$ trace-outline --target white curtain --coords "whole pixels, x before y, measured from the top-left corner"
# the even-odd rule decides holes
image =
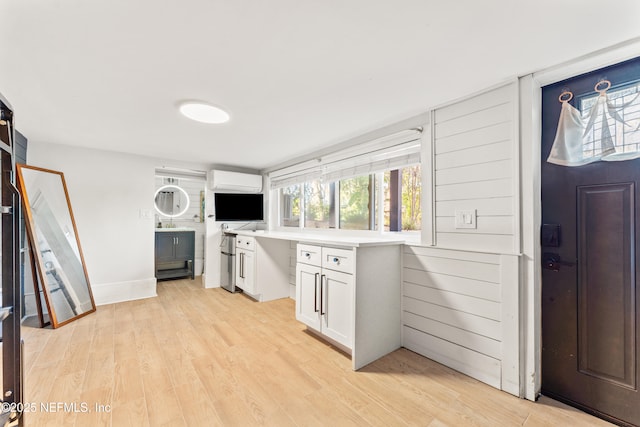
[[[324,182],[330,182],[351,177],[379,172],[414,165],[420,163],[420,157],[422,129],[409,129],[391,135],[331,153],[316,159],[271,172],[269,175],[271,180],[271,188],[276,189],[321,178]]]
[[[567,102],[563,100],[556,134],[550,154],[547,160],[550,163],[566,166],[579,166],[598,161],[620,161],[640,158],[640,151],[624,146],[623,140],[616,145],[616,140],[611,133],[611,127],[621,124],[624,128],[633,127],[625,121],[624,109],[635,103],[638,98],[638,93],[629,101],[618,105],[609,98],[606,89],[601,91],[586,117],[583,117],[581,112]],[[585,144],[590,144],[589,149],[585,150]],[[597,138],[595,128],[599,129],[599,134]],[[640,124],[635,128],[636,132]]]
[[[547,160],[550,163],[566,166],[578,166],[593,162],[600,159],[594,157],[588,158],[584,158],[583,149],[584,142],[583,138],[585,129],[580,112],[565,100],[562,104],[561,111],[556,134],[550,154]]]

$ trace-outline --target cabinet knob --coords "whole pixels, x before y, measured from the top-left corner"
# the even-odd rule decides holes
[[[340,264],[340,262],[339,258],[335,257],[334,256],[333,261],[334,263],[339,264]]]
[[[311,254],[307,252],[308,253],[306,253],[303,255],[307,258],[310,258],[311,256]]]

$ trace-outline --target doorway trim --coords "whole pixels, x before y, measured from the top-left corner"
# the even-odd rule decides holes
[[[640,56],[640,37],[638,37],[594,52],[549,68],[521,76],[519,80],[520,161],[522,229],[522,263],[521,267],[522,287],[520,306],[521,312],[521,337],[520,344],[521,366],[521,396],[532,401],[538,397],[541,387],[541,256],[539,231],[541,224],[541,113],[542,109],[541,100],[542,87],[568,78],[592,71]]]

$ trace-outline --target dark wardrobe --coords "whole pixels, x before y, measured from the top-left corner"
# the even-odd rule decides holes
[[[20,252],[20,197],[15,185],[15,155],[17,148],[14,126],[14,112],[8,101],[0,93],[0,199],[0,223],[1,245],[0,253],[2,269],[0,286],[2,303],[0,310],[0,319],[2,323],[2,335],[1,339],[2,355],[2,409],[0,413],[0,426],[9,425],[24,425],[22,413],[23,405],[22,348],[20,324],[22,315],[21,293]]]

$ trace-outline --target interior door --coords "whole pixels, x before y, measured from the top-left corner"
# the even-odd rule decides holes
[[[611,93],[620,85],[640,81],[640,60],[633,60],[543,88],[542,175],[542,228],[541,236],[543,257],[542,291],[542,393],[623,425],[640,425],[640,399],[638,381],[640,344],[638,339],[640,299],[637,291],[639,232],[640,159],[615,162],[600,161],[577,167],[568,167],[551,164],[546,161],[555,137],[561,105],[557,97],[566,89],[574,94],[571,104],[580,109],[582,98],[596,94],[593,87],[603,78],[612,82]]]

